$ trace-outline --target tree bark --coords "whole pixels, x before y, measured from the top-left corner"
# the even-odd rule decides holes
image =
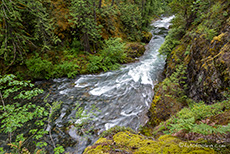
[[[93,1],[94,13],[94,17],[95,23],[97,21],[96,18],[96,5],[95,0]]]
[[[98,8],[100,9],[101,8],[102,0],[99,0],[99,4]]]
[[[113,6],[114,2],[114,0],[112,0],[111,7]]]
[[[84,33],[83,36],[83,42],[84,50],[90,53],[91,52],[90,48],[89,37],[87,33]]]

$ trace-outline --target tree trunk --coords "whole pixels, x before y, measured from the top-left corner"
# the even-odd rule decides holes
[[[84,50],[90,53],[91,52],[90,47],[89,41],[89,37],[87,33],[84,33],[83,36],[83,42]]]
[[[113,6],[114,2],[114,0],[112,0],[111,7]]]
[[[100,9],[101,8],[102,0],[99,0],[99,4],[98,8]]]
[[[95,0],[93,1],[94,13],[94,17],[95,23],[97,21],[96,18],[96,5]]]

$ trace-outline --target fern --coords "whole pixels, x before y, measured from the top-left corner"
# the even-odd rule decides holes
[[[180,131],[180,130],[184,130],[188,132],[193,132],[205,135],[209,135],[215,133],[226,134],[224,133],[230,132],[230,124],[229,124],[225,126],[217,125],[211,126],[205,123],[197,124],[196,121],[199,120],[208,118],[208,117],[217,115],[222,113],[223,108],[229,109],[229,100],[226,100],[212,105],[208,105],[204,104],[204,102],[190,104],[190,108],[185,108],[176,114],[176,117],[171,118],[167,127],[168,128],[170,133],[174,133]]]
[[[104,48],[100,51],[100,55],[94,56],[90,56],[89,59],[90,62],[87,67],[89,71],[90,72],[94,73],[99,71],[100,70],[106,71],[113,70],[114,70],[120,67],[120,64],[118,63],[122,63],[125,62],[126,56],[126,55],[124,52],[124,46],[125,44],[120,41],[122,41],[121,38],[115,38],[117,39],[111,38],[110,39],[105,41],[105,43]]]

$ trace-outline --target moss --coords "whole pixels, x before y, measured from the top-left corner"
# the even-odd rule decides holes
[[[86,148],[84,153],[87,154],[110,154],[108,152],[104,152],[110,150],[109,146],[107,144],[106,146],[100,145],[96,145],[98,146],[88,147]]]
[[[102,143],[106,143],[111,144],[113,142],[110,140],[105,139],[107,138],[102,138],[98,139],[95,143],[96,144]]]
[[[138,154],[157,154],[161,153],[165,154],[172,153],[204,153],[211,154],[215,153],[213,149],[205,148],[197,146],[191,142],[185,142],[175,137],[168,135],[161,136],[157,141],[153,140],[154,139],[149,139],[143,136],[125,131],[127,132],[119,132],[113,136],[113,142],[108,145],[105,145],[106,139],[104,138],[99,139],[99,142],[96,142],[95,145],[89,147],[85,150],[84,154],[93,153],[114,153],[113,149],[117,149],[131,153]],[[97,144],[100,143],[100,145]]]
[[[144,139],[145,138],[139,135],[129,133],[131,132],[125,131],[127,132],[120,132],[114,135],[113,138],[116,144],[120,146],[124,146],[133,147],[137,148],[141,146]]]
[[[210,42],[213,43],[214,41],[218,41],[221,42],[226,33],[222,33],[219,35],[214,37],[212,41]]]
[[[103,138],[110,135],[113,135],[119,132],[123,132],[128,131],[132,133],[136,132],[135,131],[128,127],[116,126],[111,128],[110,129],[103,132],[103,133],[99,136]]]
[[[181,141],[175,137],[174,137],[170,135],[163,135],[159,137],[158,140],[158,141],[162,141],[168,143],[173,141],[174,142],[178,143]]]
[[[139,57],[143,55],[145,51],[145,49],[144,45],[138,42],[128,42],[126,45],[126,49],[127,57],[129,57],[134,58]]]
[[[145,32],[143,31],[142,33],[143,37],[141,41],[141,42],[148,43],[150,41],[152,37],[152,33],[150,32]]]

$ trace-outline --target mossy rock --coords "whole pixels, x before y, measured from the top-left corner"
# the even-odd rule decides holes
[[[186,142],[182,141],[178,138],[168,135],[164,135],[158,138],[158,140],[150,139],[138,134],[132,133],[128,131],[124,131],[126,132],[120,132],[116,133],[113,137],[109,139],[107,138],[100,138],[94,145],[90,146],[85,149],[84,154],[88,154],[111,153],[123,153],[144,154],[157,154],[161,153],[165,154],[172,153],[189,153],[193,154],[197,153],[208,154],[213,154],[216,152],[212,149],[194,145],[194,143],[190,142]]]
[[[126,44],[126,49],[127,57],[135,58],[139,57],[143,55],[145,51],[145,49],[144,45],[138,42],[131,42]]]
[[[152,33],[150,32],[142,32],[143,37],[141,41],[141,42],[145,43],[149,43],[149,41],[150,41],[152,37]]]
[[[174,89],[176,89],[176,85],[174,86],[175,88],[173,89],[171,89],[166,86],[165,86],[164,82],[163,82],[159,84],[157,90],[155,89],[156,92],[154,97],[150,108],[148,114],[150,118],[149,120],[150,124],[150,125],[154,127],[158,125],[162,122],[170,118],[170,116],[174,115],[178,112],[185,106],[186,106],[187,102],[179,99],[174,95],[176,95],[178,91],[175,92]],[[167,88],[165,91],[164,88],[167,87]],[[174,83],[170,84],[173,85]]]

